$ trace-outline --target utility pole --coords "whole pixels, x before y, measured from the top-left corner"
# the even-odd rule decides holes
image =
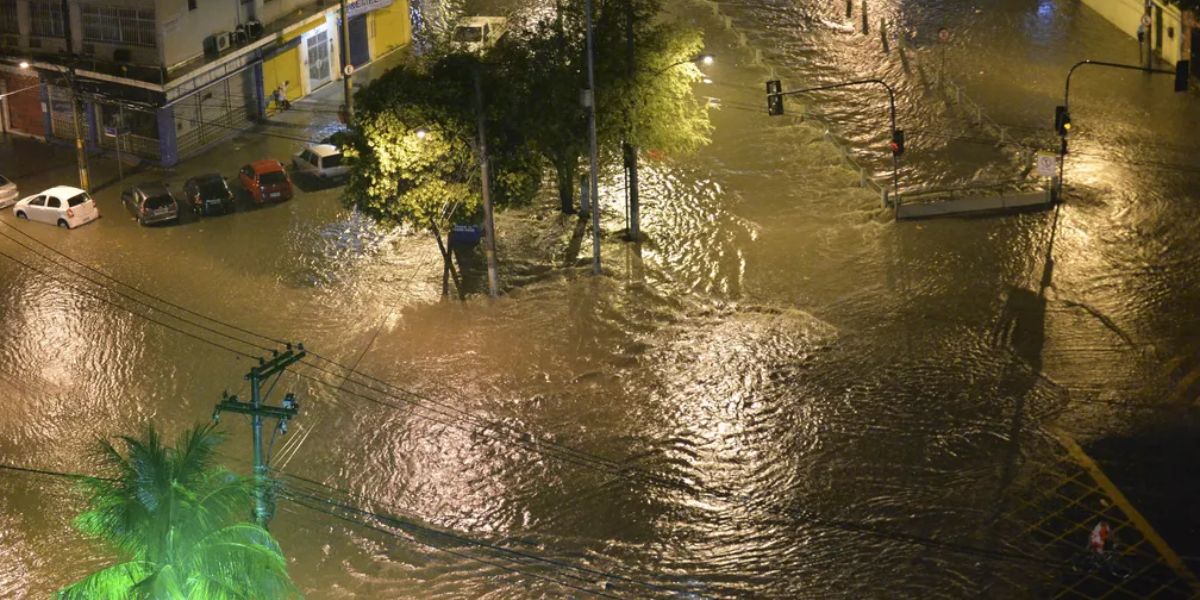
[[[307,354],[301,343],[295,351],[289,343],[285,352],[281,353],[273,351],[271,359],[265,361],[259,357],[259,365],[251,369],[245,377],[251,384],[251,403],[242,402],[235,396],[224,395],[214,409],[213,420],[218,421],[221,412],[232,412],[251,415],[253,438],[253,452],[255,495],[254,517],[257,524],[265,528],[270,515],[267,490],[267,466],[263,458],[262,437],[263,416],[280,419],[276,428],[286,435],[287,421],[298,413],[299,405],[290,391],[285,395],[281,407],[264,405],[261,390],[262,383],[271,376],[280,374],[290,365],[304,358]],[[268,394],[275,386],[273,382]]]
[[[347,0],[340,0],[341,26],[341,40],[343,64],[343,83],[345,118],[347,124],[352,122],[354,114],[352,80],[353,66],[351,57],[349,27],[349,16],[347,6]]]
[[[590,155],[590,167],[589,186],[592,204],[591,216],[593,233],[593,276],[602,274],[600,258],[600,216],[601,206],[598,191],[598,167],[594,75],[593,28],[592,24],[593,8],[592,0],[585,0],[586,40],[587,88],[585,96],[588,110],[589,147]]]
[[[484,210],[485,250],[488,272],[489,295],[495,298],[498,294],[498,278],[496,257],[495,231],[492,205],[490,195],[490,185],[489,164],[486,141],[485,118],[483,106],[483,95],[480,71],[478,65],[474,70],[475,99],[478,124],[481,173],[482,183],[482,198]]]
[[[70,21],[68,0],[62,0],[60,5],[63,24],[63,32],[68,62],[68,66],[64,71],[70,92],[73,117],[73,123],[80,187],[86,192],[90,192],[90,179],[83,130],[80,106],[79,92],[75,75],[75,69],[76,57],[73,44],[73,38]]]
[[[629,198],[629,221],[627,234],[628,240],[636,243],[640,241],[640,216],[638,166],[638,148],[634,140],[635,136],[634,128],[636,124],[634,117],[630,115],[626,133],[626,141],[623,147],[624,161],[628,176]],[[633,0],[626,0],[625,5],[626,46],[628,77],[632,80],[636,75]]]

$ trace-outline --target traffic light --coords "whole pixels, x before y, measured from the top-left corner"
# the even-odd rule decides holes
[[[766,82],[768,113],[771,116],[776,116],[784,114],[784,109],[781,80],[770,80]]]
[[[1071,127],[1071,123],[1070,116],[1065,106],[1056,106],[1055,119],[1055,127],[1057,134],[1063,137],[1067,136]]]
[[[898,129],[893,131],[892,141],[891,141],[890,146],[893,156],[899,156],[903,154],[905,150],[905,140],[904,131]]]
[[[1190,62],[1187,60],[1181,60],[1176,63],[1175,84],[1175,92],[1186,92],[1189,88],[1189,70]]]

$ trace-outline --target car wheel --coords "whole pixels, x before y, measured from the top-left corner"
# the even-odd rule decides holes
[[[23,212],[16,212],[16,218],[24,220],[28,220],[28,219],[27,215]]]
[[[59,219],[57,222],[57,226],[61,228],[68,229],[70,229],[70,225],[67,221],[63,219]]]

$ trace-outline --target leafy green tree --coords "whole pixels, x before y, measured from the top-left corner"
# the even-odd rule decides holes
[[[691,86],[703,76],[690,60],[699,54],[704,45],[700,32],[662,19],[660,0],[596,0],[594,11],[594,53],[598,145],[602,161],[620,157],[622,140],[669,153],[691,152],[708,142],[710,129],[706,105],[697,101]],[[581,160],[587,151],[586,111],[580,104],[580,92],[586,85],[586,47],[582,0],[567,0],[554,15],[543,19],[524,32],[516,32],[492,54],[525,100],[509,118],[527,134],[534,149],[554,168],[562,211],[570,213]],[[633,65],[628,52],[627,37],[633,33]]]
[[[280,546],[265,529],[248,521],[253,497],[253,482],[216,465],[216,447],[223,438],[208,424],[184,432],[172,447],[166,447],[156,430],[149,426],[140,438],[122,437],[125,455],[107,441],[101,441],[99,456],[102,468],[112,477],[84,479],[83,483],[90,507],[75,519],[76,528],[112,547],[127,560],[101,570],[57,592],[56,598],[73,600],[142,599],[164,600],[191,599],[217,600],[294,598],[300,596],[288,576]]]
[[[444,258],[444,274],[454,274],[450,254],[442,236],[452,224],[476,219],[481,206],[476,97],[474,79],[478,75],[488,100],[484,105],[492,170],[493,203],[498,206],[528,198],[536,190],[538,166],[522,137],[504,117],[514,102],[505,79],[475,57],[462,54],[442,54],[390,70],[357,95],[355,125],[345,152],[350,175],[344,198],[348,204],[383,223],[433,233]]]

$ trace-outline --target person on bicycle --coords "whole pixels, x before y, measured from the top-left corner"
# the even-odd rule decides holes
[[[1106,521],[1099,521],[1090,533],[1088,543],[1088,547],[1091,552],[1096,555],[1103,555],[1110,549],[1111,539],[1111,529],[1109,525]]]

